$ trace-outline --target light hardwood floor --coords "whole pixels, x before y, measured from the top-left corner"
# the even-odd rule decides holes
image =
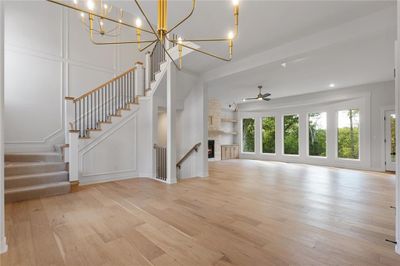
[[[161,265],[332,265],[400,265],[400,256],[396,255],[392,244],[385,242],[385,238],[394,239],[395,211],[389,207],[394,204],[394,175],[274,162],[237,160],[210,163],[210,177],[206,179],[195,179],[183,181],[176,185],[167,185],[147,179],[138,179],[81,187],[78,192],[60,196],[6,205],[6,227],[9,244],[9,252],[1,257],[1,265]]]

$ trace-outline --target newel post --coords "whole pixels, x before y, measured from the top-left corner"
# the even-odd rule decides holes
[[[72,129],[70,133],[69,131],[69,152],[68,156],[69,162],[69,181],[72,183],[78,183],[79,181],[79,159],[78,155],[79,147],[79,133],[73,130]]]
[[[145,76],[143,64],[144,63],[138,62],[135,65],[136,68],[135,73],[135,96],[145,96],[145,83],[144,78],[145,80],[144,74]]]
[[[68,133],[69,135],[70,130],[76,130],[75,125],[75,110],[74,97],[67,96],[66,98],[65,96],[65,139],[67,144],[69,144],[69,138]]]
[[[151,61],[150,52],[147,52],[145,55],[145,90],[147,90],[151,89]]]

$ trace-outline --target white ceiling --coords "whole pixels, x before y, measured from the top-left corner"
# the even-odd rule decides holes
[[[390,10],[384,14],[385,28],[373,31],[369,34],[358,34],[375,24],[355,24],[353,36],[307,51],[291,52],[290,56],[263,64],[216,77],[208,82],[210,96],[222,99],[226,102],[239,101],[244,97],[254,96],[257,92],[256,85],[262,84],[274,98],[320,91],[329,89],[329,83],[335,83],[337,88],[393,79],[395,24],[396,26],[395,1],[324,1],[242,1],[240,5],[240,25],[238,38],[234,44],[234,60],[228,63],[193,53],[183,59],[184,68],[198,75],[212,76],[214,72],[222,72],[226,68],[240,66],[240,62],[251,56],[267,51],[271,51],[292,42],[337,28],[334,35],[341,35],[341,25],[344,33],[352,22],[370,17],[375,20],[374,14]],[[231,1],[197,1],[197,6],[193,16],[176,31],[185,38],[193,38],[225,36],[232,27],[233,19]],[[190,10],[191,0],[169,2],[169,26],[173,25]],[[156,21],[156,1],[141,1],[144,8],[155,23]],[[202,48],[225,55],[227,51],[227,45],[202,44]],[[115,3],[136,15],[139,13],[132,0]],[[376,24],[382,24],[382,17],[377,16]],[[287,67],[282,69],[281,62],[288,62]]]

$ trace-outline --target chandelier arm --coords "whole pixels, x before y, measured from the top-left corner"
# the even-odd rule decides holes
[[[157,39],[147,45],[143,48],[139,49],[139,52],[143,52],[145,50],[158,41]]]
[[[93,36],[92,35],[90,39],[93,44],[98,45],[107,45],[124,44],[136,44],[141,43],[139,44],[145,43],[149,43],[151,44],[155,42],[153,41],[129,41],[113,42],[98,42],[94,40]]]
[[[184,41],[189,42],[227,42],[231,40],[228,38],[212,38],[210,39],[184,39]],[[176,43],[178,42],[176,41],[172,41]]]
[[[49,2],[69,8],[73,10],[82,12],[88,15],[92,15],[96,17],[104,19],[115,23],[120,24],[124,26],[136,29],[139,29],[147,33],[154,34],[153,32],[145,29],[139,28],[135,26],[128,24],[124,22],[119,22],[119,21],[109,17],[100,15],[96,13],[79,8],[65,3],[61,2],[57,0],[46,0]]]
[[[196,3],[196,0],[192,0],[192,8],[189,14],[182,20],[174,26],[169,30],[168,29],[167,34],[171,32],[176,28],[178,27],[188,19],[191,17],[194,12]]]
[[[192,50],[209,56],[220,60],[228,62],[232,60],[232,58],[226,58],[216,55],[212,53],[195,48],[192,47],[181,43],[178,44],[176,41],[172,41],[168,39],[168,41],[175,43],[182,46],[183,47],[187,48]]]
[[[172,58],[171,56],[163,44],[159,36],[154,29],[149,20],[143,9],[139,3],[138,0],[134,0],[137,6],[144,17],[146,21],[152,30],[157,39],[160,43],[164,51],[177,68],[177,69],[181,70],[181,69]]]

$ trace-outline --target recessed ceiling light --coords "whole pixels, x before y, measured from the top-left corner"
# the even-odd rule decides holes
[[[287,66],[287,63],[285,62],[280,64],[282,65],[281,66],[284,68],[288,67]]]
[[[329,86],[330,88],[334,88],[335,86],[335,84],[334,83],[330,83]]]

